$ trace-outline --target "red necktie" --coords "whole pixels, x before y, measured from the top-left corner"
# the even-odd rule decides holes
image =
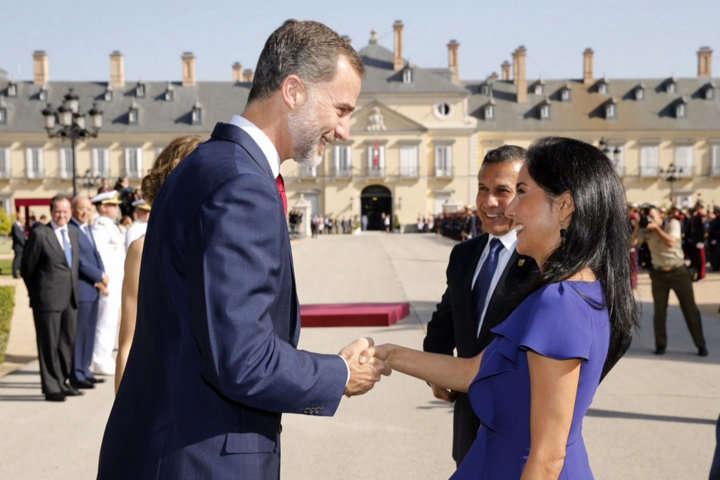
[[[287,215],[287,199],[286,195],[284,182],[283,178],[281,174],[279,174],[276,179],[276,182],[278,190],[282,199],[285,215]]]

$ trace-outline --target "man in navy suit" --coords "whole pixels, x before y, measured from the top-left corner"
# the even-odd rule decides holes
[[[105,380],[94,376],[90,371],[98,314],[98,306],[99,296],[101,292],[107,293],[108,277],[105,273],[104,265],[95,246],[92,230],[88,225],[93,209],[92,203],[87,197],[79,196],[72,201],[73,217],[70,221],[70,227],[77,231],[79,248],[78,312],[76,338],[74,350],[73,371],[71,382],[76,388],[94,388],[94,383],[101,383]]]
[[[136,331],[127,366],[110,415],[101,448],[98,479],[163,479],[206,478],[279,479],[281,416],[282,412],[329,416],[335,413],[343,394],[350,396],[368,391],[385,371],[385,365],[372,357],[371,341],[358,339],[335,356],[296,350],[300,329],[300,317],[286,217],[286,202],[279,163],[290,158],[315,166],[328,143],[348,138],[350,116],[360,92],[363,63],[348,42],[321,23],[287,21],[269,37],[261,53],[245,113],[215,127],[210,140],[197,148],[170,175],[153,203],[142,258]]]

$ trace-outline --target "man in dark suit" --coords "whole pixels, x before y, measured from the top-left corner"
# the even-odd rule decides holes
[[[93,351],[96,327],[98,320],[98,303],[100,293],[107,294],[107,287],[109,283],[101,257],[96,248],[92,230],[88,224],[93,210],[92,202],[87,197],[81,196],[72,200],[73,216],[70,221],[70,228],[77,232],[78,240],[79,271],[78,292],[77,330],[74,351],[73,374],[70,382],[77,388],[93,389],[95,384],[104,382],[103,378],[94,376],[90,370]]]
[[[14,257],[12,267],[12,274],[13,278],[18,278],[18,273],[20,270],[24,247],[26,242],[25,230],[24,226],[22,213],[18,213],[16,220],[13,223],[11,232],[12,240],[12,248],[14,253]]]
[[[361,90],[362,62],[347,40],[318,22],[287,21],[268,38],[258,63],[245,114],[216,125],[211,138],[175,167],[155,199],[145,239],[141,268],[136,330],[128,362],[108,421],[100,453],[98,479],[248,478],[279,479],[281,412],[333,416],[343,395],[360,394],[370,389],[386,368],[372,353],[368,339],[357,340],[334,356],[296,350],[300,329],[300,313],[295,284],[280,162],[290,158],[314,166],[329,142],[348,138],[350,116]]]
[[[520,147],[507,145],[490,151],[486,155],[478,175],[479,187],[477,198],[477,211],[485,233],[453,247],[447,269],[447,288],[428,325],[424,346],[425,351],[452,355],[456,349],[459,357],[472,357],[478,354],[489,344],[493,337],[491,329],[501,323],[523,299],[523,291],[530,286],[536,267],[532,259],[518,256],[515,250],[516,236],[511,219],[504,216],[505,209],[515,196],[517,176],[525,159],[525,150]],[[467,394],[449,391],[430,385],[436,398],[454,402],[453,457],[458,466],[473,443],[480,424],[471,407]]]
[[[79,264],[77,231],[67,227],[71,216],[71,204],[68,196],[60,194],[51,199],[51,209],[52,221],[33,228],[25,248],[21,265],[22,276],[28,290],[36,332],[42,389],[47,401],[64,401],[66,396],[82,394],[67,382],[71,378],[74,342],[76,327]]]

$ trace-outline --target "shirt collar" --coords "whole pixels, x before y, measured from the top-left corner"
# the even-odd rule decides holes
[[[256,143],[266,158],[271,169],[273,175],[276,179],[280,172],[280,159],[276,148],[268,136],[258,127],[253,123],[244,117],[239,115],[233,115],[230,121],[230,123],[240,128],[248,134]]]
[[[489,234],[488,243],[490,243],[495,238],[499,239],[502,244],[504,248],[511,251],[515,248],[517,241],[517,230],[513,229],[504,235],[500,236],[494,236],[493,234]]]
[[[67,229],[67,225],[63,226],[65,227],[60,227],[53,221],[51,221],[50,224],[54,231],[55,232],[62,231]]]

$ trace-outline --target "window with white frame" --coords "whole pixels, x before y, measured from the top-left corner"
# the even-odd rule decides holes
[[[693,174],[693,145],[677,145],[675,148],[675,157],[674,161],[675,165],[678,169],[678,176],[683,177],[691,177]]]
[[[351,145],[334,145],[334,157],[335,177],[350,177],[352,172]]]
[[[11,174],[11,167],[10,148],[0,146],[0,178],[10,178]]]
[[[44,152],[42,147],[28,147],[26,150],[26,177],[31,179],[38,178],[42,178],[44,175],[44,161],[43,154]]]
[[[408,177],[418,177],[419,150],[418,145],[402,145],[400,149],[400,175]]]
[[[453,166],[453,154],[452,145],[447,144],[435,145],[435,164],[436,176],[441,177],[448,177],[452,176]]]
[[[711,145],[711,175],[716,176],[720,176],[720,143]]]
[[[658,175],[659,147],[658,145],[642,145],[640,152],[640,176],[645,177],[655,177]]]
[[[61,147],[59,150],[59,177],[63,179],[67,179],[72,178],[73,164],[73,158],[72,149],[67,147]]]
[[[300,176],[303,177],[317,177],[317,166],[313,166],[311,167],[307,165],[303,162],[304,163],[300,163]]]
[[[105,147],[97,147],[92,149],[92,176],[97,177],[107,178],[110,176],[109,161],[109,149]]]
[[[380,177],[384,176],[385,166],[385,145],[375,142],[367,146],[367,168],[368,176],[376,177]]]
[[[449,201],[450,197],[450,193],[436,193],[434,197],[434,213],[439,214],[443,213],[443,209],[445,204]]]
[[[545,120],[551,119],[550,118],[550,105],[546,104],[542,104],[540,108],[540,119]]]
[[[141,178],[143,173],[142,160],[142,149],[139,147],[125,147],[125,171],[127,176],[131,178],[137,179]]]

